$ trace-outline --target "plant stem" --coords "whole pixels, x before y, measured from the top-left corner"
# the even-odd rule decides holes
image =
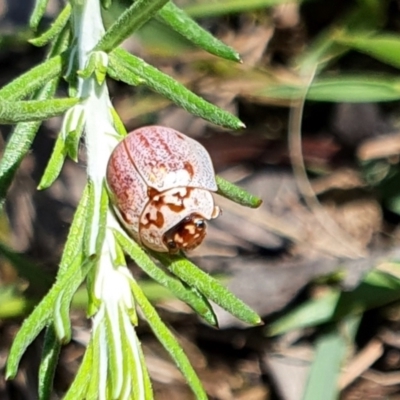
[[[106,172],[107,162],[112,151],[117,143],[116,134],[111,113],[111,104],[106,83],[99,84],[96,80],[94,74],[87,78],[78,78],[78,95],[83,101],[85,109],[85,142],[87,153],[87,168],[88,178],[92,182],[95,193],[95,208],[90,238],[89,255],[95,253],[96,238],[99,224],[99,211],[100,199],[103,182]],[[82,2],[76,1],[73,5],[74,29],[77,45],[77,56],[79,69],[84,70],[88,63],[94,48],[104,34],[104,27],[101,17],[100,4],[99,0],[87,0]]]

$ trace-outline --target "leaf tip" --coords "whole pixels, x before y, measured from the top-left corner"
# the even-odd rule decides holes
[[[263,200],[261,198],[255,197],[252,204],[251,205],[252,208],[258,208],[263,204]]]

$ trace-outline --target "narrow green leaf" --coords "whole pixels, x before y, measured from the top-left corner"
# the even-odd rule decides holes
[[[121,327],[117,327],[112,322],[106,312],[106,315],[102,322],[105,326],[107,346],[107,356],[109,368],[108,367],[107,388],[110,394],[110,398],[119,400],[123,386],[123,381],[124,373],[123,368],[121,342],[122,338],[120,332]]]
[[[78,162],[78,157],[80,141],[83,131],[85,123],[85,119],[84,112],[83,114],[82,112],[80,121],[78,122],[78,126],[73,130],[68,133],[65,144],[67,153],[72,160],[76,162]]]
[[[111,109],[111,114],[113,119],[113,123],[114,127],[119,135],[121,136],[121,139],[125,137],[127,134],[126,128],[125,127],[123,123],[115,109],[112,106]]]
[[[211,1],[193,2],[189,3],[184,9],[191,17],[196,18],[216,17],[222,15],[237,13],[248,12],[253,10],[266,8],[286,3],[301,2],[301,0],[225,0],[218,0],[216,1]]]
[[[217,327],[217,322],[216,317],[208,301],[190,288],[182,284],[182,282],[175,278],[168,275],[161,269],[155,265],[145,252],[141,249],[139,245],[132,240],[127,238],[121,233],[115,230],[114,234],[118,242],[131,259],[135,261],[139,267],[143,269],[150,277],[160,284],[166,287],[178,298],[192,307],[194,311],[201,316],[210,324]]]
[[[144,396],[145,400],[153,400],[154,398],[152,386],[149,374],[145,360],[142,349],[143,348],[139,347],[140,357],[141,370],[143,371],[144,392]]]
[[[178,342],[162,321],[154,308],[144,295],[141,289],[136,282],[132,281],[131,284],[132,291],[136,300],[155,335],[175,362],[178,367],[181,371],[196,397],[197,400],[207,400],[207,396],[198,377]]]
[[[338,27],[347,32],[352,32],[367,31],[371,32],[377,30],[384,25],[387,18],[387,14],[388,0],[370,0],[366,1],[358,1],[340,20],[336,20],[333,25],[322,31],[306,50],[301,55],[296,61],[301,76],[305,73],[306,77],[316,66],[318,70],[323,69],[326,65],[344,54],[348,51],[348,47],[341,45],[334,40],[337,35]]]
[[[71,302],[74,295],[85,278],[90,269],[94,266],[95,260],[93,259],[86,260],[83,264],[80,255],[78,254],[75,260],[69,267],[71,269],[76,269],[82,273],[77,273],[71,277],[59,294],[56,300],[55,300],[53,317],[55,330],[58,338],[63,344],[68,343],[71,339],[71,322],[69,312],[70,312]]]
[[[101,367],[100,363],[101,363],[100,359],[101,357],[100,353],[100,349],[102,345],[100,342],[100,334],[99,329],[95,329],[92,334],[92,338],[90,342],[92,350],[92,356],[90,368],[90,381],[87,386],[86,396],[76,397],[76,399],[80,398],[93,399],[97,399],[99,395],[100,368]],[[76,400],[71,394],[70,399],[72,400]],[[84,385],[83,381],[81,385]],[[73,385],[76,383],[74,381]]]
[[[74,216],[68,235],[58,270],[58,277],[60,280],[66,272],[68,267],[78,255],[76,254],[81,254],[82,261],[84,256],[82,247],[85,229],[88,201],[89,203],[89,185],[86,185],[81,197],[79,204],[75,212]]]
[[[192,114],[199,116],[215,124],[234,129],[239,129],[245,126],[238,118],[201,98],[167,75],[136,57],[121,49],[116,49],[110,55],[110,64],[112,67],[109,74],[114,78],[129,83],[131,74],[140,78],[152,89],[168,98]],[[114,70],[118,75],[113,74]]]
[[[7,362],[6,371],[6,379],[11,379],[15,377],[18,371],[18,365],[26,349],[33,341],[50,321],[51,315],[51,304],[49,304],[48,296],[47,296],[33,311],[29,317],[25,319],[19,331],[12,344]]]
[[[114,49],[126,39],[130,36],[145,23],[154,16],[156,12],[164,6],[169,0],[155,0],[151,1],[145,0],[137,0],[128,9],[127,8],[107,31],[96,47],[96,50],[101,50],[107,52],[109,52]]]
[[[312,299],[303,303],[290,312],[286,313],[280,318],[269,325],[266,331],[268,336],[273,336],[282,334],[288,331],[313,326],[319,325],[328,321],[332,318],[340,298],[340,293],[337,289],[332,291],[317,299]]]
[[[26,349],[43,329],[50,322],[55,302],[61,292],[73,277],[77,274],[80,276],[84,276],[89,272],[83,268],[88,268],[93,264],[88,262],[81,267],[79,264],[72,264],[61,277],[57,280],[48,293],[34,310],[29,317],[25,319],[18,333],[13,342],[7,363],[6,372],[7,379],[14,377],[16,374],[18,369],[18,365],[22,356]]]
[[[158,17],[174,30],[199,47],[212,54],[230,60],[238,62],[240,61],[240,55],[234,50],[216,38],[196,23],[193,19],[189,17],[187,13],[178,7],[170,0],[158,13]]]
[[[54,146],[53,151],[47,165],[42,177],[38,186],[38,190],[42,190],[47,188],[52,185],[59,175],[64,164],[65,159],[67,152],[64,141],[60,133]]]
[[[390,76],[368,75],[347,76],[342,74],[336,77],[322,77],[314,81],[310,87],[307,94],[307,99],[317,101],[340,102],[377,102],[392,101],[400,99],[400,79]],[[293,100],[300,99],[304,94],[304,87],[301,85],[271,85],[258,91],[254,95],[268,98]]]
[[[338,378],[344,363],[348,350],[354,339],[360,320],[360,316],[351,316],[341,323],[340,326],[335,325],[330,327],[317,338],[316,345],[315,354],[305,391],[302,398],[304,400],[313,400],[317,399],[334,400],[338,398],[339,393]]]
[[[241,320],[250,324],[254,325],[262,323],[260,317],[249,307],[236,297],[219,282],[204,272],[184,257],[179,255],[170,255],[162,253],[152,253],[157,258],[175,275],[192,287],[194,287],[209,299]]]
[[[355,35],[341,34],[339,33],[335,39],[336,42],[359,51],[397,68],[400,68],[400,35],[390,34],[383,34],[371,35],[371,33],[361,31]]]
[[[47,44],[59,35],[64,28],[68,22],[71,14],[71,7],[70,3],[67,3],[63,10],[60,13],[57,18],[48,30],[38,37],[29,40],[30,43],[36,46],[41,47]]]
[[[129,398],[138,399],[143,398],[140,389],[142,381],[139,377],[142,375],[140,369],[141,365],[137,365],[132,347],[136,344],[132,340],[132,335],[137,342],[138,340],[133,328],[130,326],[128,327],[132,330],[128,333],[125,325],[123,312],[119,307],[118,312],[119,325],[121,328],[121,346],[124,350],[124,354],[122,362],[123,373],[125,377],[124,382],[124,386],[122,389],[121,398]],[[138,345],[136,351],[141,351],[141,347]],[[147,371],[147,367],[143,371]],[[129,376],[129,379],[125,378]]]
[[[0,89],[0,99],[9,101],[22,99],[30,95],[47,84],[54,78],[62,74],[62,56],[54,56],[28,71]]]
[[[95,372],[98,365],[93,363],[94,354],[93,353],[97,351],[97,347],[94,351],[93,346],[93,341],[90,341],[87,347],[81,364],[77,374],[71,386],[66,394],[63,399],[65,400],[90,399],[94,399],[94,397],[86,397],[87,389],[91,382],[94,370]]]
[[[19,166],[22,160],[29,150],[32,142],[41,123],[39,122],[31,122],[18,124],[8,141],[0,162],[0,206],[2,206],[8,189]],[[57,85],[57,80],[53,79],[41,90],[37,96],[38,99],[47,99],[53,96]]]
[[[258,208],[262,203],[261,199],[249,193],[245,190],[224,179],[220,176],[216,176],[216,180],[218,188],[218,194],[234,202],[247,207],[254,208]]]
[[[96,243],[96,254],[100,254],[103,244],[105,237],[107,225],[107,216],[109,209],[108,204],[109,206],[109,198],[105,183],[102,187],[100,202],[100,213],[98,229]]]
[[[290,330],[313,326],[325,323],[331,321],[337,321],[351,314],[359,314],[367,310],[383,306],[400,299],[400,279],[378,270],[371,270],[365,277],[358,287],[351,291],[345,292],[333,291],[322,297],[310,300],[297,307],[292,311],[286,314],[270,325],[267,334],[272,335],[281,334]]]
[[[38,383],[39,400],[50,400],[52,392],[53,386],[53,382],[58,360],[61,347],[61,344],[57,338],[54,329],[51,324],[46,330],[42,353],[41,361],[39,371],[39,385]]]
[[[30,27],[34,30],[36,30],[42,18],[45,13],[47,6],[49,0],[36,0],[34,9],[31,15],[29,23]]]
[[[42,121],[61,114],[79,102],[79,99],[69,98],[63,98],[65,99],[36,100],[12,102],[8,101],[0,101],[0,124],[14,124],[19,122]]]

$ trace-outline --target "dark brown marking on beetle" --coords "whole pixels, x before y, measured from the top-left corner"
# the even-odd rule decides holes
[[[152,219],[151,216],[152,215],[148,212],[144,215],[145,219],[147,219],[148,222],[146,224],[142,223],[140,223],[140,227],[143,228],[147,229],[152,225],[156,226],[158,228],[162,228],[164,224],[164,219],[163,214],[159,211],[157,211],[156,214],[156,219]]]
[[[177,189],[177,192],[171,195],[177,199],[177,201],[173,202],[167,202],[163,193],[156,192],[159,194],[159,198],[157,199],[154,198],[155,196],[151,199],[152,203],[152,206],[157,207],[155,208],[160,209],[164,206],[168,207],[171,211],[178,213],[185,209],[184,202],[185,199],[190,197],[193,188],[185,188],[186,193],[182,196],[178,191],[180,189]]]
[[[149,199],[154,201],[153,198],[158,195],[160,195],[160,192],[156,189],[152,187],[148,186],[147,191],[147,195]]]
[[[185,161],[184,164],[184,169],[188,172],[191,179],[193,178],[194,174],[194,170],[192,164],[189,162]]]

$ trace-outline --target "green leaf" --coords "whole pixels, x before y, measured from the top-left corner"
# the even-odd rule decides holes
[[[18,100],[27,97],[50,82],[49,81],[58,76],[61,75],[62,69],[62,56],[55,56],[28,71],[12,81],[1,89],[0,90],[0,101],[5,100],[9,101],[14,100]]]
[[[40,122],[33,122],[18,124],[8,141],[0,162],[0,206],[2,206],[8,189],[19,166],[22,160],[29,150],[32,142],[40,125]],[[57,84],[57,80],[53,79],[43,88],[37,96],[38,99],[46,99],[52,97],[55,91]]]
[[[64,141],[60,133],[54,146],[53,151],[47,165],[42,177],[38,186],[38,190],[42,190],[47,188],[51,186],[57,178],[62,170],[67,152]]]
[[[197,375],[176,339],[168,329],[158,315],[155,309],[147,299],[140,288],[135,281],[132,280],[131,285],[132,291],[135,298],[152,330],[157,338],[175,362],[178,367],[181,371],[196,397],[197,400],[207,400],[207,396]]]
[[[130,377],[130,380],[125,378],[125,386],[122,390],[121,398],[128,398],[129,398],[127,393],[124,397],[124,393],[129,391],[133,399],[153,400],[154,398],[150,379],[148,373],[147,367],[144,361],[143,352],[135,331],[132,327],[127,328],[127,329],[132,328],[128,333],[126,329],[125,330],[121,336],[121,345],[124,350],[123,365],[124,375]],[[119,308],[119,322],[120,328],[125,326],[123,311]],[[133,351],[133,346],[136,346],[135,355]],[[128,383],[132,383],[132,387],[129,387]]]
[[[317,399],[334,400],[338,398],[339,393],[338,378],[344,363],[350,345],[354,340],[360,320],[360,316],[356,317],[352,316],[338,326],[331,326],[323,333],[317,339],[314,359],[304,394],[302,400],[313,400]]]
[[[170,0],[158,13],[158,17],[174,30],[199,47],[210,53],[223,58],[237,62],[240,61],[240,55],[234,50],[220,41],[196,23],[193,19],[189,17],[187,13],[179,8]]]
[[[0,124],[14,124],[20,122],[41,121],[62,114],[70,108],[78,103],[80,99],[68,98],[62,99],[40,100],[21,101],[13,102],[0,100]]]
[[[96,47],[96,50],[101,50],[107,52],[109,52],[114,49],[126,39],[130,36],[145,23],[154,16],[156,12],[164,6],[169,0],[155,0],[151,1],[145,0],[136,0],[129,8],[125,10],[104,35]]]
[[[118,114],[114,108],[115,107],[111,107],[111,114],[113,119],[113,123],[114,127],[119,135],[121,136],[121,139],[125,137],[127,134],[127,133],[126,129],[123,123]]]
[[[71,12],[71,7],[70,3],[67,3],[63,10],[60,13],[57,18],[48,30],[38,37],[29,40],[30,43],[34,45],[39,47],[43,46],[47,44],[58,36],[64,28],[68,22],[70,18]]]
[[[297,307],[292,311],[287,313],[269,326],[267,334],[272,335],[281,334],[288,331],[309,326],[313,326],[332,321],[336,321],[350,314],[360,314],[370,309],[380,307],[400,299],[400,279],[379,270],[371,270],[365,277],[358,287],[351,291],[345,292],[333,291],[322,297],[310,300]],[[400,272],[400,264],[396,267]]]
[[[281,334],[291,330],[304,328],[306,327],[319,325],[332,319],[340,297],[340,293],[337,289],[332,291],[319,298],[306,301],[297,307],[292,311],[286,313],[280,318],[269,325],[266,332],[268,336],[273,336]]]
[[[400,68],[400,35],[390,34],[375,34],[377,35],[362,31],[355,35],[343,34],[339,33],[335,39],[336,42],[345,46],[359,51],[397,68]]]
[[[184,9],[191,17],[198,18],[215,17],[228,14],[247,12],[258,9],[262,9],[286,3],[301,2],[301,0],[245,0],[218,0],[216,1],[206,1],[189,3]]]
[[[310,87],[307,94],[307,99],[317,101],[340,102],[377,102],[392,101],[400,99],[400,79],[390,76],[368,75],[355,75],[348,76],[342,75],[335,77],[323,77],[314,81]],[[257,96],[278,99],[296,100],[301,98],[304,94],[304,87],[301,85],[271,85],[254,93]]]
[[[106,233],[107,223],[107,216],[109,209],[108,204],[109,206],[109,199],[107,190],[106,185],[103,185],[101,194],[100,203],[100,212],[98,228],[97,236],[96,241],[96,254],[100,254],[102,249]]]
[[[73,400],[80,398],[93,399],[97,399],[99,395],[100,375],[100,368],[101,358],[100,349],[102,345],[100,341],[100,333],[99,329],[93,330],[92,338],[90,343],[92,347],[92,358],[90,368],[90,382],[88,382],[86,396],[82,395],[82,397],[74,397],[71,395],[70,399]],[[82,381],[81,385],[83,386],[86,384]],[[75,384],[75,380],[73,384]]]
[[[335,20],[335,24],[322,31],[306,50],[300,54],[302,55],[295,61],[300,71],[300,75],[308,76],[313,69],[317,67],[318,71],[322,69],[330,62],[345,54],[349,48],[334,41],[339,28],[347,32],[372,31],[379,29],[385,22],[387,15],[388,0],[369,0],[367,1],[358,1],[340,21]]]
[[[36,30],[42,18],[46,11],[47,5],[49,0],[36,0],[34,9],[31,15],[29,23],[30,27],[34,30]]]
[[[216,176],[216,180],[218,188],[218,194],[234,202],[247,207],[254,208],[258,208],[262,203],[261,199],[249,193],[245,190],[235,185],[219,176]]]
[[[39,400],[50,400],[52,392],[54,376],[57,365],[59,355],[61,348],[61,344],[57,338],[54,329],[51,324],[46,331],[43,347],[41,361],[39,371],[39,385],[38,383]]]
[[[53,315],[55,331],[59,340],[63,343],[68,343],[71,339],[71,323],[69,314],[71,305],[72,298],[79,287],[82,283],[90,269],[94,266],[96,259],[88,259],[82,263],[80,255],[78,254],[75,260],[69,267],[71,269],[75,269],[79,272],[74,275],[65,283],[65,287],[61,290],[54,303],[54,313]]]
[[[192,114],[199,116],[213,123],[233,129],[239,129],[244,127],[244,124],[237,118],[231,114],[215,106],[196,95],[172,78],[146,63],[142,60],[121,49],[116,49],[110,55],[110,65],[112,68],[109,72],[113,78],[129,83],[131,75],[136,76],[143,80],[145,84],[155,91],[165,96]]]
[[[89,199],[89,185],[86,185],[81,197],[79,204],[75,212],[74,216],[68,235],[59,267],[58,273],[58,277],[60,280],[67,271],[69,266],[77,256],[79,253],[83,262],[84,255],[82,248],[86,221],[88,211],[87,210]]]
[[[89,343],[84,354],[83,360],[80,366],[77,374],[71,386],[66,394],[63,399],[66,400],[90,399],[94,399],[96,397],[86,397],[86,392],[89,385],[91,384],[93,373],[98,367],[98,363],[94,363],[94,359],[93,338]],[[96,377],[93,378],[96,379]]]
[[[123,388],[123,376],[124,378],[123,361],[121,343],[123,332],[121,336],[120,328],[114,325],[107,314],[101,323],[105,325],[105,330],[106,334],[108,363],[109,366],[107,380],[107,388],[110,394],[110,398],[115,399],[119,399]],[[124,349],[125,354],[126,349]]]
[[[60,294],[72,279],[76,279],[75,275],[84,277],[88,272],[88,268],[92,266],[92,263],[88,263],[83,264],[82,269],[80,264],[72,264],[60,278],[56,282],[47,294],[33,311],[29,317],[25,319],[18,333],[13,342],[7,363],[6,372],[7,379],[15,377],[18,369],[18,365],[22,356],[26,349],[33,341],[46,325],[50,323],[55,302]]]
[[[175,275],[190,286],[195,288],[203,294],[207,298],[211,300],[227,311],[241,320],[250,324],[254,325],[262,323],[260,317],[251,309],[234,295],[219,282],[204,272],[184,257],[179,255],[169,255],[162,253],[152,253],[157,258]]]
[[[135,261],[140,268],[148,275],[157,282],[163,286],[167,287],[175,296],[192,307],[194,311],[205,319],[210,324],[217,327],[217,322],[216,317],[210,305],[207,300],[175,278],[167,274],[161,269],[155,265],[153,261],[148,256],[140,247],[138,244],[131,239],[129,239],[119,232],[114,229],[114,234],[118,242],[131,259]]]
[[[67,111],[64,117],[63,125],[61,131],[61,135],[65,140],[65,144],[66,152],[70,157],[73,161],[77,162],[78,156],[79,146],[81,135],[82,135],[85,123],[85,110],[83,105],[78,104]]]

